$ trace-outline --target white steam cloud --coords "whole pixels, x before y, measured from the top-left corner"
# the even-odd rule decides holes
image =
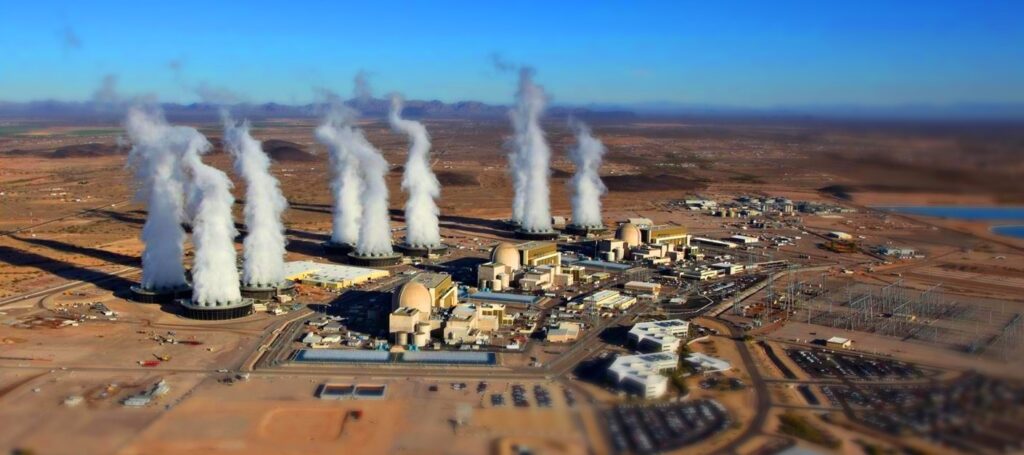
[[[351,148],[350,141],[344,139],[352,135],[350,120],[353,114],[338,103],[327,115],[323,124],[318,127],[315,132],[317,140],[328,148],[331,172],[331,190],[333,197],[333,221],[331,241],[340,244],[356,245],[359,238],[359,226],[362,215],[362,207],[360,196],[363,190],[358,171],[359,163]]]
[[[515,198],[513,202],[513,220],[519,222],[523,230],[534,232],[551,232],[550,206],[548,181],[550,172],[549,166],[550,150],[540,126],[539,119],[545,108],[546,96],[542,87],[534,83],[532,69],[522,68],[519,75],[519,86],[516,95],[516,104],[510,113],[514,134],[510,144],[511,151],[509,159],[511,165],[515,190]]]
[[[440,184],[431,169],[429,160],[430,142],[429,134],[422,123],[401,118],[403,99],[397,94],[391,96],[391,108],[389,116],[389,122],[393,130],[407,135],[411,143],[405,165],[402,183],[402,188],[408,192],[408,198],[405,206],[406,234],[406,244],[417,247],[431,247],[440,245],[440,235],[438,221],[439,211],[435,201],[440,195]]]
[[[234,239],[237,234],[232,216],[233,196],[231,192],[232,184],[225,173],[202,162],[201,155],[211,150],[211,145],[204,136],[193,128],[183,127],[173,127],[187,137],[182,162],[185,173],[190,176],[198,198],[193,219],[193,243],[196,249],[192,271],[193,283],[193,302],[200,306],[220,306],[235,303],[241,298],[239,287],[239,276],[236,264],[237,254],[234,247]]]
[[[146,204],[147,216],[142,232],[142,240],[145,246],[142,255],[143,272],[141,284],[143,288],[151,290],[167,289],[183,287],[186,283],[183,260],[185,233],[180,224],[183,213],[183,177],[180,166],[181,152],[180,132],[168,126],[159,113],[148,113],[138,109],[131,109],[128,114],[125,127],[133,145],[129,155],[129,166],[133,171],[138,190],[136,198]]]
[[[601,196],[607,192],[607,188],[600,179],[599,171],[606,149],[600,140],[593,136],[589,127],[581,121],[570,119],[569,124],[576,138],[576,143],[569,151],[569,156],[575,167],[575,173],[569,184],[573,190],[572,203],[572,224],[582,227],[599,227],[603,224],[601,214]]]
[[[281,219],[282,214],[287,207],[287,201],[281,191],[279,182],[270,172],[270,158],[262,151],[261,143],[250,135],[250,125],[248,121],[238,124],[225,114],[224,119],[224,137],[226,149],[234,158],[235,171],[246,181],[245,205],[244,214],[247,233],[244,242],[244,256],[242,280],[248,285],[259,286],[271,286],[279,284],[284,280],[283,259],[285,252],[285,242],[284,229]]]
[[[378,150],[364,137],[362,130],[351,126],[341,138],[350,144],[352,150],[357,159],[363,185],[361,199],[363,211],[359,228],[359,237],[355,249],[356,253],[365,256],[383,256],[392,254],[390,227],[390,217],[388,205],[388,189],[386,183],[386,175],[389,169],[389,165]]]

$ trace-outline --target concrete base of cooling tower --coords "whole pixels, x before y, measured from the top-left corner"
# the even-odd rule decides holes
[[[276,296],[281,295],[294,296],[296,291],[295,287],[295,283],[289,280],[286,280],[276,286],[250,286],[243,283],[240,287],[240,291],[243,298],[249,298],[258,301],[264,302],[273,300]]]
[[[244,298],[234,302],[228,302],[223,304],[211,306],[206,306],[198,305],[190,299],[180,299],[177,301],[182,310],[181,314],[187,318],[199,320],[226,320],[239,318],[247,316],[253,313],[253,299]]]
[[[564,231],[569,234],[573,235],[590,237],[591,236],[596,236],[604,234],[608,232],[608,228],[602,225],[592,226],[579,226],[570,224],[565,227]]]
[[[364,255],[354,252],[348,254],[348,263],[356,266],[377,267],[386,267],[398,265],[403,262],[403,256],[398,253],[392,253],[385,255]]]
[[[444,244],[439,244],[431,246],[414,246],[403,243],[395,245],[395,249],[406,256],[413,257],[426,257],[442,255],[447,253],[449,247]]]
[[[321,244],[322,247],[328,255],[337,256],[344,256],[353,251],[355,247],[351,244],[345,243],[338,243],[329,240]]]
[[[191,287],[187,285],[175,288],[152,289],[147,289],[139,285],[134,285],[130,287],[130,296],[131,300],[142,303],[164,304],[173,302],[177,299],[186,298],[190,296],[192,291]]]
[[[514,235],[517,239],[530,240],[555,240],[559,237],[559,232],[553,230],[547,231],[537,231],[521,229],[514,230]]]

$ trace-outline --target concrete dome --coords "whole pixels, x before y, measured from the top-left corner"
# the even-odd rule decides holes
[[[491,256],[491,261],[508,266],[514,270],[517,270],[520,266],[520,260],[519,253],[516,248],[512,244],[505,242],[501,242],[492,249]]]
[[[426,286],[418,282],[410,281],[401,286],[392,296],[392,310],[396,309],[400,307],[406,307],[416,309],[429,316],[432,304],[429,291]]]
[[[618,228],[616,232],[616,239],[624,241],[624,242],[628,248],[636,247],[641,244],[641,234],[639,228],[635,225],[631,223],[623,223]]]

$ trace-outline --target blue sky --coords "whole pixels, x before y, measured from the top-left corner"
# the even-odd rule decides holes
[[[377,94],[400,90],[411,98],[509,102],[514,90],[514,75],[494,70],[489,56],[497,52],[511,62],[532,65],[557,104],[667,102],[753,107],[849,104],[880,105],[1024,102],[1024,2],[807,1],[803,2],[733,1],[603,2],[312,2],[238,2],[57,2],[35,1],[4,2],[0,19],[0,101],[45,99],[88,100],[106,74],[115,74],[124,94],[156,93],[163,101],[194,101],[197,84],[230,88],[250,101],[309,102],[315,86],[351,94],[353,74],[365,69]]]

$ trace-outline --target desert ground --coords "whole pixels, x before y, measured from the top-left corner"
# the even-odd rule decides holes
[[[220,370],[240,371],[253,364],[267,333],[286,321],[262,314],[227,322],[198,322],[123,299],[125,288],[138,281],[144,208],[134,200],[134,189],[120,124],[56,124],[27,120],[0,125],[0,416],[0,449],[32,448],[41,453],[303,453],[361,448],[361,453],[510,453],[524,445],[540,453],[612,453],[597,411],[624,401],[599,385],[564,379],[517,381],[530,387],[571,388],[586,398],[580,406],[569,407],[558,392],[552,409],[493,408],[472,390],[449,390],[454,379],[268,372],[227,385]],[[881,286],[897,282],[921,291],[941,282],[945,297],[971,307],[978,320],[950,329],[980,337],[1024,310],[1024,239],[993,235],[987,223],[901,215],[873,210],[874,206],[939,204],[1024,205],[1022,132],[1011,125],[920,124],[747,119],[596,120],[591,126],[609,149],[601,173],[609,193],[603,198],[605,225],[634,216],[687,226],[694,235],[717,237],[739,232],[741,222],[676,208],[671,202],[693,197],[727,201],[742,195],[771,196],[841,205],[857,212],[800,218],[808,241],[761,255],[829,269],[803,275],[804,282],[825,278]],[[510,215],[512,192],[503,143],[511,131],[504,120],[426,120],[433,141],[433,168],[442,186],[441,225],[446,241],[469,248],[460,254],[482,256],[491,243],[511,237],[500,222]],[[686,453],[758,453],[786,438],[776,428],[779,413],[832,414],[832,420],[815,422],[843,441],[841,453],[866,453],[866,447],[898,448],[899,442],[841,421],[838,409],[808,407],[753,341],[728,338],[729,324],[751,324],[751,318],[728,314],[700,322],[722,333],[693,348],[728,359],[736,368],[725,374],[750,384],[761,377],[776,380],[768,389],[774,407],[758,428],[749,428],[758,402],[754,388],[731,392],[701,391],[691,378],[692,398],[713,397],[725,405],[738,425],[688,449]],[[331,205],[327,152],[312,139],[316,122],[309,119],[271,119],[254,123],[253,136],[263,141],[290,204],[285,216],[289,260],[324,256],[318,245],[329,237]],[[970,370],[1018,381],[1024,380],[1021,353],[971,355],[944,345],[787,320],[750,333],[779,352],[802,340],[834,336],[852,337],[861,353],[919,363],[948,377]],[[405,197],[400,186],[407,141],[376,119],[361,124],[392,167],[388,179],[393,226],[401,225]],[[551,197],[553,215],[570,215],[568,181],[574,169],[565,152],[573,140],[563,121],[545,123],[552,150]],[[819,237],[832,230],[858,234],[865,244],[909,246],[923,253],[922,259],[884,261],[863,252],[839,254],[821,249]],[[383,400],[321,401],[314,396],[320,383],[348,381],[387,383],[388,395]],[[235,178],[236,220],[241,220],[244,189],[221,146],[218,124],[196,124],[214,146],[205,160]],[[156,406],[126,410],[117,403],[162,378],[173,388]],[[61,320],[99,301],[119,315],[62,327]],[[170,332],[198,344],[162,344],[152,336]],[[153,369],[139,366],[156,355],[174,359]],[[790,358],[781,358],[802,382],[811,380]],[[67,395],[83,395],[85,402],[71,409],[61,404]],[[754,351],[755,372],[749,371],[739,350]],[[507,390],[514,380],[492,380],[492,390]],[[470,424],[459,426],[451,421],[471,409]],[[34,298],[32,293],[56,288],[62,291]],[[329,298],[309,289],[309,300]],[[764,290],[748,299],[766,301]],[[778,235],[801,232],[779,228]]]

